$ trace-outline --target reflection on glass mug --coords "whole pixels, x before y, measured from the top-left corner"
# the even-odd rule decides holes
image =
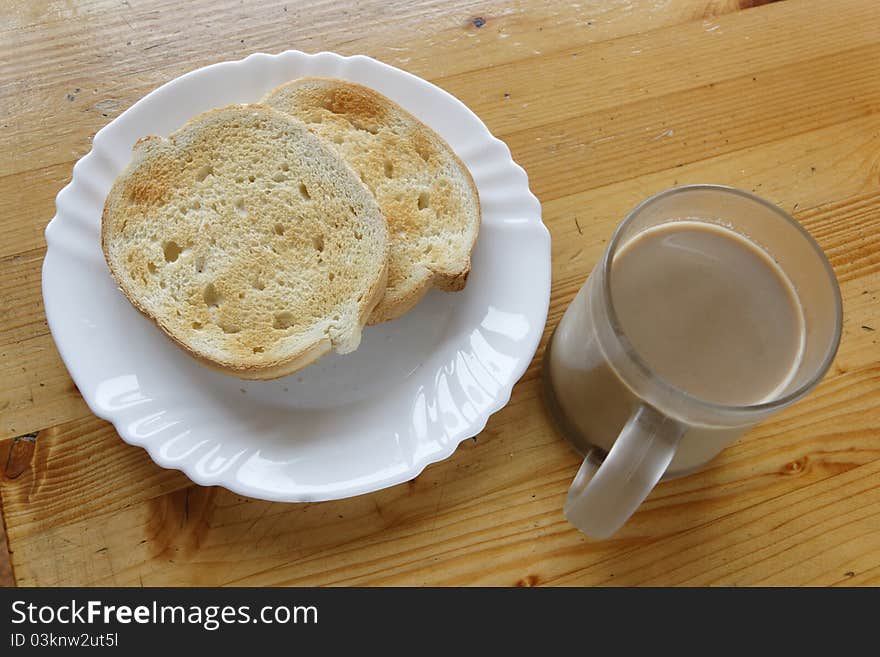
[[[836,352],[841,333],[842,307],[837,281],[823,252],[806,231],[779,208],[749,193],[717,185],[693,185],[667,190],[644,201],[623,220],[593,271],[556,327],[544,358],[544,386],[548,406],[561,433],[586,457],[569,491],[564,510],[569,521],[590,537],[605,538],[619,529],[662,477],[688,473],[704,465],[748,428],[807,394],[828,370]]]

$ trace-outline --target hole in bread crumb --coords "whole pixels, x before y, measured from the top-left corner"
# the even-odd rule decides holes
[[[335,279],[335,275],[333,272],[329,272],[328,277],[329,280],[332,281]]]
[[[252,287],[255,289],[260,290],[264,290],[265,288],[265,283],[260,279],[255,279],[252,283]]]
[[[242,197],[238,197],[233,201],[233,206],[237,214],[242,217],[245,217],[247,214],[244,203],[244,199]]]
[[[175,262],[178,258],[183,249],[174,241],[168,241],[163,246],[164,257],[167,262]]]
[[[220,323],[219,326],[224,333],[229,334],[234,334],[240,332],[241,328],[235,325]]]
[[[274,230],[275,234],[279,235],[279,236],[284,234],[284,227],[282,224],[278,223],[274,225]]]
[[[255,181],[255,176],[253,175],[247,176],[250,183],[256,182]]]
[[[264,351],[264,348],[260,346],[256,347],[255,346],[252,350],[254,354],[261,353],[265,352]]]
[[[238,299],[242,299],[245,297],[245,293],[243,292],[239,292],[237,296],[238,296]]]
[[[180,317],[181,315],[180,311],[178,310],[176,310],[175,313],[177,317]]]
[[[274,315],[273,328],[281,330],[287,329],[295,324],[295,319],[293,314],[285,311]]]
[[[157,269],[155,265],[151,262],[148,262],[147,267],[148,271],[152,274],[156,274],[158,270]]]
[[[204,327],[201,323],[196,321],[191,324],[192,329],[196,330],[200,330]]]
[[[196,172],[195,176],[197,181],[201,182],[205,180],[209,175],[213,175],[214,171],[212,166],[208,165],[202,165]]]
[[[166,284],[164,280],[160,280],[159,285],[161,289],[165,289],[166,288]]]
[[[430,197],[428,192],[421,192],[418,198],[418,210],[424,210],[430,206]]]
[[[290,166],[286,163],[282,163],[281,168],[281,170],[285,172],[289,171]]]
[[[209,283],[204,289],[203,294],[204,303],[209,307],[216,307],[220,305],[221,299],[221,295],[217,291],[213,283]]]
[[[289,178],[282,173],[278,172],[273,175],[272,180],[277,183],[280,183],[285,181]]]
[[[312,241],[315,249],[320,252],[324,252],[325,245],[323,236],[314,236]]]
[[[430,253],[432,249],[432,244],[431,246],[430,244],[426,246],[423,252],[426,254]]]
[[[361,235],[363,234],[358,231],[354,231],[354,236],[356,240],[361,240],[363,236]]]
[[[201,204],[198,200],[194,200],[190,205],[190,209],[196,210],[201,209]]]
[[[338,315],[334,315],[333,318],[334,321],[338,321],[340,318],[341,317],[337,314]]]
[[[133,262],[133,254],[131,253],[129,253],[127,259],[127,260],[129,263]]]
[[[311,198],[309,191],[304,183],[300,183],[298,190],[302,198],[306,200],[310,200]]]
[[[393,178],[393,164],[389,161],[385,161],[384,166],[384,175],[388,178]]]

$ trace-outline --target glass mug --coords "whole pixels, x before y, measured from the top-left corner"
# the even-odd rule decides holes
[[[751,194],[721,185],[690,185],[663,191],[635,207],[619,225],[601,258],[556,327],[544,356],[544,390],[548,409],[558,429],[585,458],[569,490],[564,508],[565,518],[587,535],[597,539],[609,537],[630,517],[661,478],[688,474],[704,465],[750,427],[805,396],[823,377],[835,356],[841,335],[842,307],[837,280],[820,247],[799,224],[778,207]],[[793,363],[790,375],[771,396],[747,405],[729,405],[701,399],[663,380],[633,346],[616,313],[612,264],[624,245],[653,226],[682,220],[720,225],[744,237],[767,253],[788,279],[802,314],[799,360]]]

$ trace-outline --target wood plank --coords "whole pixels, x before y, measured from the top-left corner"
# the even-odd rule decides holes
[[[667,96],[631,102],[611,110],[595,112],[507,135],[506,140],[515,158],[541,173],[532,179],[533,192],[544,202],[569,194],[574,189],[582,190],[628,180],[673,166],[679,166],[870,115],[880,109],[880,79],[876,74],[876,62],[880,60],[880,41],[874,45],[774,69],[759,76],[747,75]]]
[[[46,247],[43,235],[46,226],[55,213],[54,199],[58,192],[71,180],[73,163],[73,160],[62,164],[41,169],[32,169],[15,176],[0,177],[0,211],[5,220],[0,223],[0,258],[6,258]],[[2,108],[2,98],[0,98],[0,108]]]
[[[797,41],[784,38],[803,11],[803,3],[780,3],[757,12],[741,12],[700,18],[687,23],[660,28],[648,35],[635,33],[596,43],[584,43],[530,57],[527,66],[530,75],[523,75],[524,62],[517,60],[482,69],[439,78],[436,82],[468,103],[496,134],[504,135],[553,123],[591,123],[583,118],[605,110],[710,86],[737,78],[759,77],[759,85],[748,85],[749,94],[766,94],[774,83],[762,74],[878,43],[880,12],[864,2],[847,0],[839,5],[841,12],[826,13],[823,21],[801,22]],[[726,96],[724,88],[712,91],[713,100]],[[806,78],[793,76],[790,82],[802,84]],[[723,56],[734,50],[741,54],[735,58]],[[859,22],[860,30],[852,30],[853,22]]]
[[[2,497],[0,497],[0,588],[15,586],[15,582],[14,575],[12,570],[11,561],[2,510]]]
[[[46,249],[36,249],[27,252],[0,258],[0,318],[0,345],[11,345],[49,332],[42,301],[41,282],[41,268]]]
[[[345,55],[364,53],[431,79],[523,58],[533,58],[545,50],[598,41],[690,20],[697,16],[716,16],[740,8],[738,0],[710,2],[635,0],[625,3],[586,0],[561,8],[539,4],[521,7],[497,0],[489,2],[431,0],[415,6],[404,0],[363,2],[341,10],[332,0],[291,3],[283,0],[261,3],[259,11],[244,10],[237,0],[223,0],[211,5],[168,1],[147,4],[129,3],[121,11],[117,1],[86,2],[70,11],[53,12],[58,17],[46,25],[32,13],[23,18],[18,12],[1,24],[20,24],[13,39],[0,39],[0,59],[9,63],[0,74],[0,107],[4,116],[0,147],[16,156],[0,163],[0,176],[78,159],[88,151],[88,139],[105,123],[152,89],[185,72],[222,59],[237,59],[253,52],[276,52],[294,47],[308,52],[333,50]],[[14,135],[15,150],[4,143]],[[41,63],[49,60],[54,64],[48,69]]]
[[[2,366],[0,381],[0,438],[12,437],[53,426],[74,418],[80,418],[92,415],[63,364],[49,333],[8,345],[0,345],[0,362]]]
[[[700,540],[694,540],[696,531],[691,531],[632,550],[623,555],[613,557],[593,567],[575,571],[553,583],[561,585],[579,583],[629,585],[673,584],[690,585],[758,585],[851,584],[876,585],[880,580],[880,490],[877,484],[880,462],[874,461],[853,470],[756,505],[751,514],[726,516],[700,534]],[[664,557],[676,555],[677,566],[670,568]],[[847,499],[857,499],[858,503],[842,506]]]

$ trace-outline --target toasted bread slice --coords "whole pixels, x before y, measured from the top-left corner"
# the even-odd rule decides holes
[[[102,220],[102,247],[112,275],[132,304],[196,359],[225,373],[248,379],[273,379],[303,368],[332,349],[347,353],[358,347],[363,326],[385,289],[388,246],[387,226],[373,197],[346,163],[293,117],[259,105],[228,106],[201,114],[168,138],[148,137],[136,143],[131,163],[116,180],[106,200]]]
[[[302,119],[314,133],[331,145],[352,167],[375,196],[389,224],[390,246],[387,290],[370,318],[372,324],[396,318],[409,311],[432,286],[451,291],[463,289],[470,269],[470,257],[480,225],[480,208],[477,190],[466,167],[439,135],[385,96],[360,85],[340,80],[323,78],[302,78],[283,85],[270,92],[261,102]]]

